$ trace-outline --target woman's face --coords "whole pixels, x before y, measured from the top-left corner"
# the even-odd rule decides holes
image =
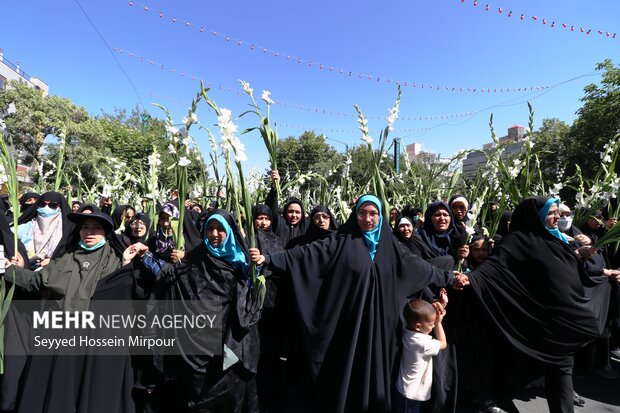
[[[129,222],[134,216],[135,214],[135,210],[132,208],[128,208],[123,212],[123,216],[125,220],[125,222]]]
[[[226,232],[222,225],[217,221],[217,220],[213,219],[208,222],[206,231],[208,240],[211,245],[215,247],[219,247],[223,244],[227,237]]]
[[[131,231],[132,236],[136,237],[136,238],[145,236],[147,231],[146,223],[139,219],[134,220],[130,225]]]
[[[470,255],[476,263],[482,263],[488,258],[489,254],[489,249],[488,242],[484,239],[479,239],[470,245]]]
[[[168,234],[173,231],[170,222],[170,215],[167,214],[163,212],[159,214],[158,226],[163,229],[164,233]]]
[[[286,211],[286,218],[288,222],[292,225],[296,225],[301,219],[302,212],[301,207],[300,205],[296,203],[291,203],[288,207]]]
[[[73,204],[72,207],[72,212],[75,213],[79,210],[80,206],[80,204]]]
[[[434,228],[437,232],[444,232],[448,230],[451,222],[451,218],[449,212],[445,208],[441,207],[435,211],[431,217],[431,221]]]
[[[268,215],[263,214],[259,214],[254,221],[255,228],[265,230],[269,229],[271,225],[271,220]]]
[[[312,220],[314,225],[324,230],[328,230],[330,225],[330,215],[324,212],[318,212],[313,215]]]
[[[359,208],[357,215],[358,224],[363,231],[368,231],[372,230],[379,224],[379,220],[380,216],[378,209],[373,203],[369,202],[364,202]]]
[[[552,229],[558,228],[559,213],[557,204],[553,203],[550,208],[545,221],[545,224],[547,228]]]
[[[98,220],[94,219],[86,219],[82,224],[80,230],[80,239],[86,246],[90,247],[94,246],[100,242],[105,236],[105,231],[104,227]]]
[[[457,201],[452,203],[451,207],[454,217],[457,222],[462,222],[464,219],[467,213],[467,209],[466,205],[462,202],[461,201]]]
[[[408,239],[412,236],[413,232],[413,225],[407,222],[403,223],[398,226],[398,230],[402,236],[406,239]]]
[[[394,208],[390,210],[390,221],[395,221],[398,216],[398,210],[397,210]]]

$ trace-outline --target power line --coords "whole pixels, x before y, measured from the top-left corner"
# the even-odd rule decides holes
[[[140,105],[143,111],[145,110],[142,100],[134,84],[118,60],[113,52],[111,48],[103,36],[97,28],[94,23],[81,5],[78,0],[73,0],[82,12],[90,24],[104,44],[107,49],[133,89],[136,95]]]

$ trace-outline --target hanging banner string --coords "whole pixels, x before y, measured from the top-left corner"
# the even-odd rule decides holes
[[[359,128],[349,129],[327,128],[319,128],[281,122],[276,122],[275,127],[283,127],[302,130],[312,130],[324,133],[350,133],[354,134],[359,132]],[[189,103],[172,98],[154,93],[148,94],[153,98],[160,99],[172,102],[182,106],[187,107]],[[403,133],[424,132],[432,129],[435,127],[425,127],[423,128],[416,128],[400,129],[394,128],[392,132]],[[382,132],[381,128],[374,130],[370,130],[369,132],[378,134]],[[446,119],[435,116],[433,117],[428,117],[428,120]],[[477,114],[473,112],[465,116],[473,116]],[[228,88],[228,92],[236,93]],[[241,92],[236,94],[245,94],[245,92]],[[376,118],[374,117],[366,117],[369,119]],[[399,115],[398,121],[402,120]]]
[[[114,47],[113,51],[121,55],[132,58],[166,72],[177,75],[182,78],[190,80],[203,80],[201,76],[190,74],[185,71],[170,67],[152,60],[142,57],[130,51],[125,50],[121,48]],[[297,110],[301,110],[313,113],[356,119],[358,114],[335,111],[303,105],[293,104],[280,100],[274,99],[274,104],[286,108]],[[465,113],[432,115],[415,115],[399,116],[399,120],[404,121],[419,121],[457,119],[464,118],[473,115],[474,111]],[[235,89],[218,84],[210,83],[205,83],[205,86],[232,93],[239,95],[245,95],[245,93],[241,88]],[[384,119],[387,116],[373,115],[366,117],[370,120],[379,120]],[[174,100],[159,96],[159,97],[173,101]],[[177,100],[176,103],[182,104],[188,106]]]
[[[308,127],[303,125],[291,124],[280,122],[276,122],[275,125],[277,127],[284,127],[294,129],[307,131],[308,130],[312,130],[323,133],[346,133],[353,134],[360,133],[359,129],[357,128],[352,129],[324,128]],[[431,130],[430,126],[425,128],[416,128],[400,129],[394,128],[392,133],[406,133],[421,132]],[[369,132],[379,135],[383,130],[381,129],[374,130],[369,130]]]
[[[169,18],[163,11],[152,8],[147,5],[129,0],[129,7],[135,6],[160,17],[171,24],[180,25],[190,29],[194,29],[203,34],[209,34],[213,37],[223,39],[226,43],[238,46],[251,51],[260,51],[264,54],[272,56],[279,60],[303,65],[308,68],[340,75],[344,77],[353,78],[389,84],[393,83],[401,86],[433,91],[438,91],[464,93],[484,93],[488,94],[501,93],[515,93],[546,89],[551,86],[546,85],[497,88],[481,87],[461,87],[422,83],[415,81],[403,81],[380,75],[369,74],[316,62],[306,58],[295,56],[270,49],[208,28],[181,18],[173,17]]]
[[[513,17],[522,21],[527,21],[541,24],[547,27],[552,28],[559,27],[557,28],[567,29],[567,31],[589,35],[595,33],[606,38],[612,39],[616,39],[616,32],[612,33],[608,31],[596,30],[582,26],[571,24],[552,19],[539,17],[539,16],[516,12],[510,10],[506,11],[501,7],[494,7],[487,3],[478,2],[477,0],[468,0],[468,3],[471,3],[473,7],[481,6],[480,9],[486,12],[497,12],[497,14],[502,14],[509,18]],[[461,3],[465,3],[465,0],[459,0]]]

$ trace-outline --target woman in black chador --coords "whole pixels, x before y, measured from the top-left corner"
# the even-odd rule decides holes
[[[15,280],[16,286],[25,290],[43,293],[47,299],[42,305],[51,310],[78,311],[87,310],[101,300],[119,300],[129,304],[135,290],[135,281],[131,265],[127,265],[135,255],[127,249],[124,254],[112,233],[113,227],[111,218],[92,205],[89,213],[70,213],[67,218],[77,225],[77,234],[72,234],[68,251],[59,257],[52,259],[46,267],[36,272],[19,267],[23,262],[20,256],[13,257],[6,275],[8,280]],[[17,412],[48,412],[53,413],[76,412],[81,413],[134,412],[131,394],[133,381],[130,356],[120,350],[118,355],[100,355],[92,353],[84,355],[30,355],[19,380],[19,393],[15,397],[13,409]],[[22,327],[16,334],[7,328],[7,337],[17,341],[17,336],[22,335],[25,342],[33,343],[28,337],[24,325],[32,325],[25,320],[19,322],[23,315],[13,314],[15,323]],[[119,308],[120,313],[126,313],[129,308]],[[5,407],[8,402],[7,395],[3,394]]]
[[[581,346],[600,337],[607,315],[610,283],[604,275],[597,276],[588,271],[586,258],[594,258],[592,248],[584,247],[574,250],[570,247],[567,239],[558,229],[558,199],[532,196],[519,204],[513,214],[509,233],[504,236],[491,257],[468,275],[482,318],[488,320],[503,340],[496,345],[504,345],[504,366],[500,371],[508,373],[495,382],[503,385],[501,396],[510,398],[516,385],[514,381],[530,373],[532,364],[545,369],[547,400],[551,413],[573,411],[573,392],[572,377],[573,355]]]
[[[308,226],[304,235],[295,239],[295,240],[290,243],[289,247],[291,248],[299,245],[303,245],[320,240],[324,239],[337,230],[338,224],[335,218],[331,212],[326,206],[318,205],[312,209],[308,218]]]
[[[170,307],[164,310],[168,314],[178,314],[178,305],[207,310],[214,314],[221,326],[221,336],[203,330],[193,331],[177,330],[176,337],[181,356],[164,356],[164,363],[159,365],[167,376],[175,380],[174,394],[168,396],[175,404],[174,411],[183,412],[258,412],[255,376],[260,354],[257,325],[261,308],[250,289],[249,264],[246,245],[233,218],[227,211],[215,209],[206,214],[201,243],[186,254],[184,260],[174,265],[163,263],[149,253],[143,257],[143,263],[157,275],[158,279],[154,288],[156,298],[168,301]],[[141,252],[146,251],[146,247],[142,246]]]
[[[400,324],[399,313],[407,298],[431,284],[441,287],[451,284],[461,285],[461,275],[457,278],[450,272],[437,269],[411,253],[393,237],[388,222],[383,218],[381,202],[375,196],[365,195],[359,199],[349,219],[333,234],[323,240],[282,252],[263,255],[256,249],[250,249],[252,260],[290,275],[302,348],[300,352],[311,381],[312,396],[306,408],[314,412],[392,412],[392,381],[398,369],[398,353]]]

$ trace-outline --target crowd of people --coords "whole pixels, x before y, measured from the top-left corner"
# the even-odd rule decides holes
[[[98,206],[74,200],[71,207],[62,193],[23,193],[18,228],[10,226],[11,206],[0,202],[0,233],[7,258],[5,280],[16,284],[15,300],[40,300],[43,307],[68,311],[87,310],[93,300],[160,300],[197,301],[208,307],[216,302],[223,333],[213,353],[213,337],[192,333],[192,348],[179,348],[180,355],[153,355],[74,356],[54,355],[6,356],[0,383],[0,411],[27,412],[454,412],[459,401],[468,400],[483,412],[517,411],[511,401],[520,387],[543,376],[550,412],[570,412],[584,401],[573,389],[573,369],[594,372],[615,380],[609,357],[620,356],[619,248],[613,245],[600,248],[592,246],[616,220],[595,210],[582,229],[572,226],[570,209],[556,198],[531,196],[509,211],[491,210],[502,217],[496,235],[490,239],[485,222],[469,222],[469,200],[459,195],[448,200],[384,211],[382,201],[370,193],[354,200],[348,221],[339,224],[327,206],[307,205],[292,197],[280,209],[275,185],[263,204],[253,205],[251,217],[240,217],[215,205],[204,206],[175,197],[157,206],[157,222],[128,204],[112,207],[114,199],[106,199]],[[20,345],[20,315],[10,313],[6,320],[5,349]],[[184,249],[178,249],[172,222],[179,217],[180,208],[186,208],[183,223]],[[265,276],[264,294],[256,294],[255,275]],[[247,239],[249,225],[255,226],[255,243]],[[13,230],[20,236],[18,251],[13,247]]]

